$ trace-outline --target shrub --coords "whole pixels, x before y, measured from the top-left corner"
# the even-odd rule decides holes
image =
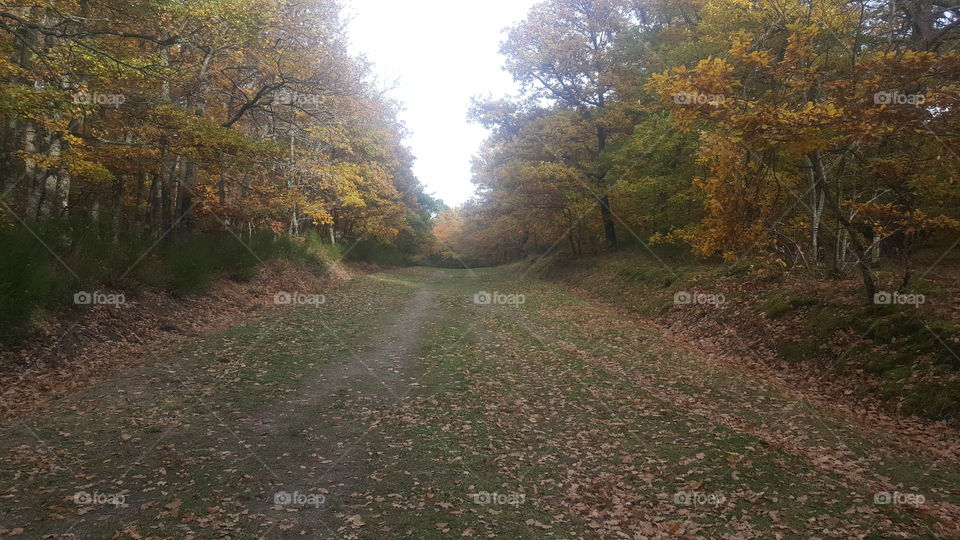
[[[56,298],[58,287],[58,277],[56,269],[51,264],[51,257],[33,235],[21,228],[0,229],[0,245],[4,254],[0,259],[0,339],[6,340],[17,336],[29,320],[35,309],[51,305]]]
[[[29,230],[15,223],[0,227],[0,249],[3,253],[0,263],[0,340],[16,340],[23,336],[33,313],[38,309],[66,309],[73,306],[73,294],[81,290],[96,290],[102,287],[130,290],[145,286],[160,288],[178,295],[202,294],[215,279],[222,277],[238,281],[247,281],[256,276],[263,262],[273,259],[286,259],[317,269],[339,259],[342,247],[323,244],[317,235],[309,234],[304,240],[275,235],[271,230],[260,230],[247,237],[239,238],[227,232],[170,235],[161,240],[143,235],[116,235],[102,222],[75,219],[55,222]]]

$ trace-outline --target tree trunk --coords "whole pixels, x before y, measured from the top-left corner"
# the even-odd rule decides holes
[[[192,219],[190,215],[193,205],[193,191],[196,181],[198,170],[198,164],[191,159],[184,162],[183,180],[179,184],[178,194],[179,198],[176,219],[178,234],[186,236],[192,228]]]
[[[162,213],[163,209],[162,198],[162,191],[163,191],[161,175],[152,175],[149,195],[150,203],[149,201],[148,229],[154,237],[162,233],[159,232],[162,226]]]
[[[817,182],[813,164],[809,156],[805,156],[805,160],[809,170],[811,201],[811,225],[810,229],[812,254],[810,259],[815,264],[820,263],[819,234],[825,200],[823,192],[823,187]]]
[[[59,218],[65,215],[69,202],[69,191],[70,179],[68,173],[59,166],[52,169],[43,171],[42,189],[43,191],[41,201],[38,207],[37,219]],[[50,134],[47,155],[55,160],[61,157],[63,152],[63,137],[59,134]]]
[[[604,235],[607,249],[616,250],[618,245],[615,226],[613,220],[613,215],[610,209],[609,197],[605,180],[606,174],[597,174],[597,183],[602,194],[598,200],[604,231]],[[607,136],[606,129],[602,126],[597,125],[597,131],[598,151],[597,156],[598,160],[605,149]]]
[[[825,195],[830,206],[849,235],[849,242],[857,258],[857,265],[860,270],[868,301],[872,303],[876,290],[876,285],[870,264],[867,259],[866,250],[857,235],[857,231],[849,220],[843,214],[838,201],[832,194],[828,188],[827,181],[820,154],[817,150],[806,155],[813,166],[814,178],[823,195]]]
[[[27,198],[25,204],[25,218],[29,221],[36,221],[37,217],[37,212],[40,202],[40,192],[38,189],[36,175],[36,162],[32,159],[28,157],[23,160],[21,178],[26,181]],[[22,147],[25,153],[37,153],[37,148],[36,142],[37,134],[35,124],[31,121],[27,120],[24,127],[24,133]]]
[[[160,234],[164,234],[169,228],[172,222],[172,217],[174,201],[173,196],[173,177],[176,166],[175,160],[170,155],[169,149],[164,148],[161,158],[160,193]]]

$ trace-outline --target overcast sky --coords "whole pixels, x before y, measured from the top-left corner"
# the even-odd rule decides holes
[[[382,84],[397,83],[390,95],[404,104],[405,109],[401,116],[411,133],[407,142],[416,157],[415,173],[428,189],[451,206],[465,202],[474,190],[470,181],[470,161],[486,135],[484,128],[467,122],[466,116],[471,96],[492,94],[498,96],[515,92],[516,88],[509,74],[503,71],[498,49],[503,37],[501,31],[524,17],[535,0],[485,0],[479,3],[450,0],[346,0],[346,13],[353,18],[350,31],[354,52],[364,54],[372,62]]]

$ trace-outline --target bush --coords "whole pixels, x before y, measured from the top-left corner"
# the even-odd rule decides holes
[[[0,259],[0,339],[6,340],[17,337],[30,318],[35,309],[53,305],[58,291],[58,277],[56,269],[49,262],[50,257],[44,248],[31,233],[21,228],[0,229],[0,245],[4,254]]]
[[[80,290],[94,291],[102,287],[130,290],[145,286],[155,287],[180,295],[200,294],[206,291],[215,279],[222,278],[246,282],[256,276],[263,262],[273,259],[286,259],[318,270],[340,257],[340,247],[324,245],[315,234],[302,239],[279,236],[269,230],[258,231],[247,237],[239,238],[228,232],[168,236],[159,242],[154,238],[140,235],[115,235],[102,223],[80,220],[67,220],[29,229],[13,224],[0,227],[0,249],[4,254],[0,262],[0,339],[7,341],[19,339],[23,336],[33,314],[39,309],[63,310],[73,306],[73,295]]]
[[[346,254],[346,258],[353,261],[362,261],[384,266],[406,266],[411,264],[410,258],[395,246],[385,244],[372,240],[359,240]]]

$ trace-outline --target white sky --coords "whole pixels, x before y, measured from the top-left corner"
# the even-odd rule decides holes
[[[371,61],[382,85],[397,85],[388,95],[404,104],[405,109],[401,116],[411,133],[407,142],[416,157],[414,171],[426,188],[452,206],[462,203],[472,195],[470,164],[487,131],[466,119],[471,95],[493,95],[497,97],[515,92],[516,88],[509,74],[502,70],[502,60],[498,53],[503,29],[524,18],[535,0],[486,0],[482,2],[469,2],[462,0],[346,0],[346,14],[352,18],[350,33],[354,52],[363,54]]]

